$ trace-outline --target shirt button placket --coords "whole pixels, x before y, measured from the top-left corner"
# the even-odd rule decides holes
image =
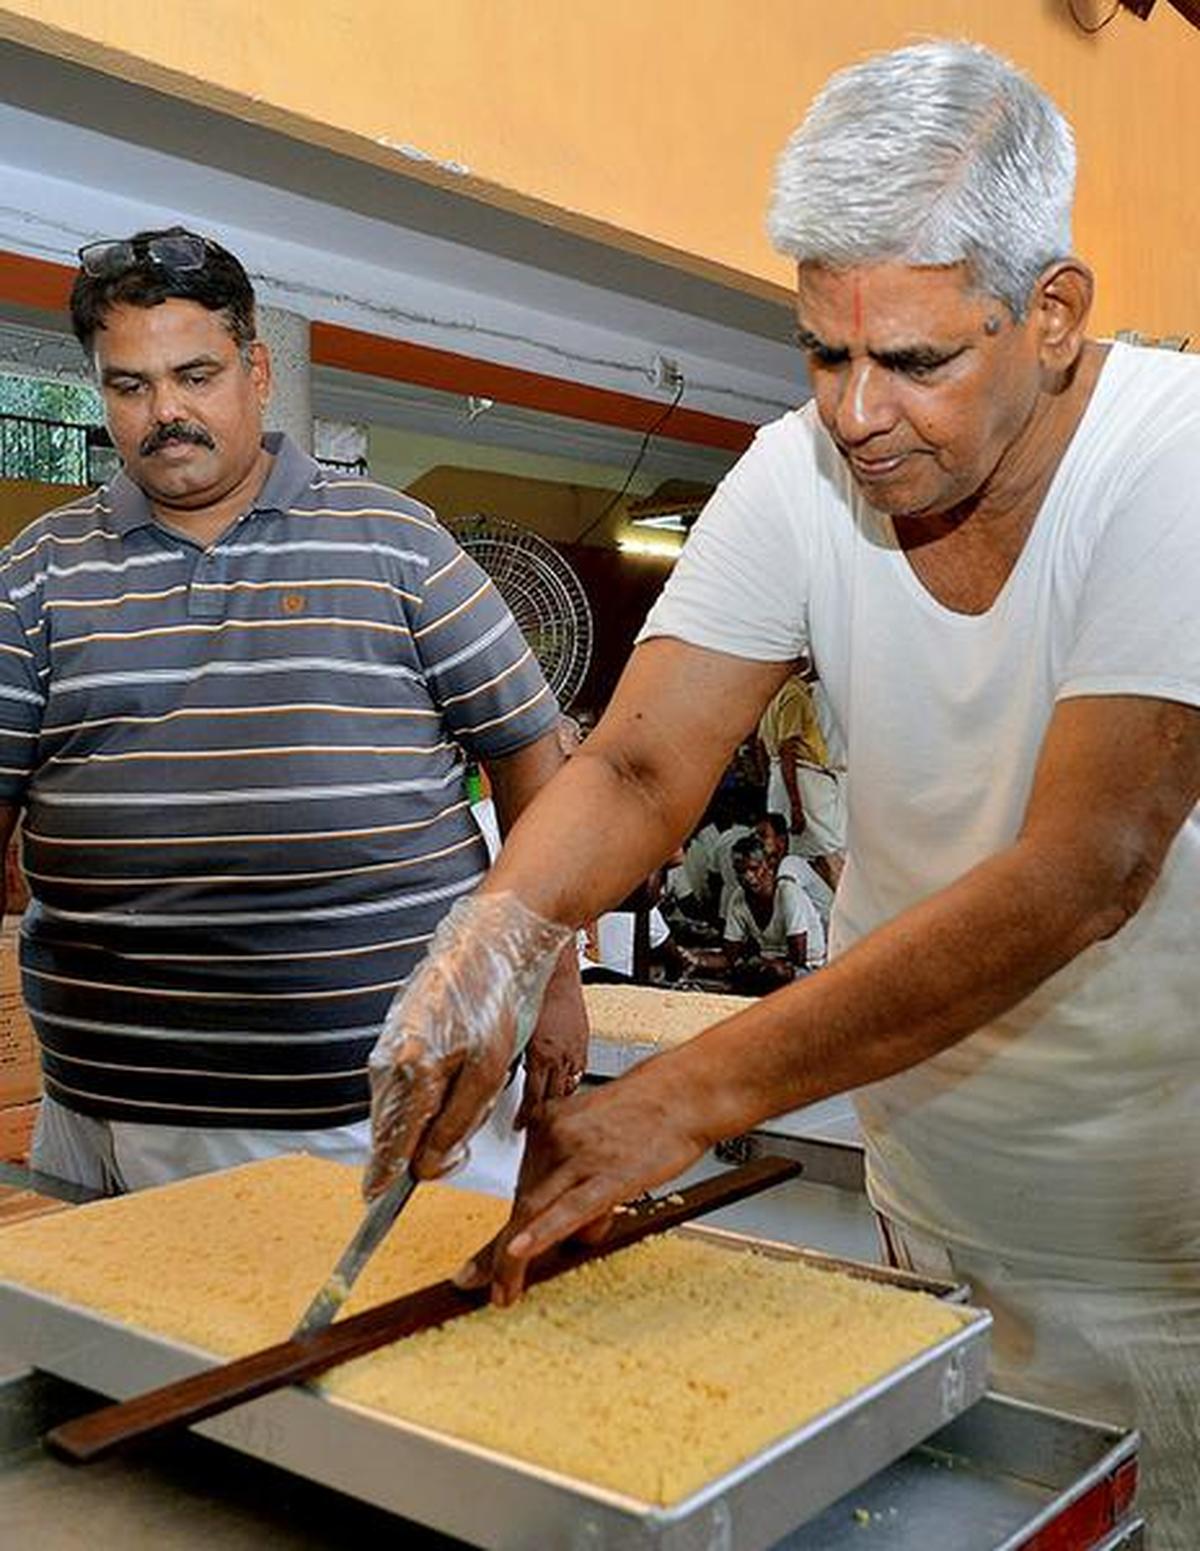
[[[225,593],[219,585],[224,579],[224,558],[213,551],[204,551],[198,557],[193,570],[188,597],[188,612],[190,617],[209,618],[222,618],[225,611]]]

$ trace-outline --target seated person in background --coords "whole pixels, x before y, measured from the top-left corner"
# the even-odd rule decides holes
[[[771,811],[756,821],[754,830],[778,876],[795,878],[816,907],[823,926],[827,926],[833,899],[833,891],[811,863],[804,858],[789,852],[790,837],[787,821],[781,813]]]
[[[731,782],[715,791],[698,827],[684,847],[682,871],[672,877],[672,896],[677,909],[684,915],[718,926],[723,920],[737,879],[733,868],[732,853],[735,843],[751,833],[756,818],[762,811],[762,792],[742,783]]]
[[[733,967],[735,985],[745,978],[747,950],[762,963],[751,978],[762,976],[765,988],[787,982],[823,965],[825,958],[825,933],[815,906],[794,877],[781,874],[772,864],[758,836],[748,836],[737,842],[732,851],[738,880],[724,925],[724,950]]]
[[[714,848],[713,859],[715,875],[714,884],[718,897],[718,919],[722,924],[727,919],[733,897],[739,887],[740,877],[736,861],[737,846],[744,840],[754,838],[753,824],[758,809],[734,802],[733,807],[735,816],[721,834]]]
[[[721,949],[688,953],[691,968],[707,975],[726,973],[735,992],[752,995],[763,994],[823,966],[825,954],[825,933],[816,907],[794,875],[780,874],[756,834],[739,838],[732,852],[738,882],[731,895]]]
[[[671,893],[680,911],[693,919],[715,921],[719,902],[719,884],[713,879],[718,870],[714,859],[716,845],[721,835],[721,826],[718,820],[723,802],[715,799],[709,805],[698,827],[683,847],[682,862],[670,881]]]
[[[710,804],[705,817],[710,821],[698,833],[685,852],[685,867],[693,855],[693,845],[700,855],[691,862],[693,875],[706,868],[702,885],[696,892],[702,901],[704,918],[719,926],[724,921],[733,892],[738,882],[733,863],[733,850],[739,840],[751,835],[756,817],[761,811],[761,795],[744,786],[730,786],[721,789]]]

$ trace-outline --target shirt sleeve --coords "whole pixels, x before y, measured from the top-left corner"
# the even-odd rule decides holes
[[[806,957],[810,963],[818,962],[824,958],[825,946],[823,929],[815,906],[799,883],[792,877],[780,876],[777,884],[781,897],[781,915],[787,937],[806,935]]]
[[[809,751],[812,746],[812,735],[815,725],[815,716],[807,687],[793,677],[786,683],[787,696],[781,703],[781,714],[779,726],[779,741],[781,745],[788,740],[799,740]]]
[[[745,942],[748,938],[745,917],[746,913],[740,888],[738,888],[731,897],[722,928],[722,934],[725,939],[732,942]]]
[[[536,658],[495,586],[483,570],[440,526],[432,539],[433,551],[412,636],[431,692],[449,731],[474,759],[487,759],[519,751],[555,727],[560,712]]]
[[[1074,638],[1059,686],[1059,697],[1128,693],[1200,705],[1200,426],[1194,416],[1183,434],[1175,434],[1166,448],[1159,445],[1123,491],[1091,554],[1081,592]]]
[[[689,536],[673,572],[639,634],[638,642],[665,636],[738,657],[761,661],[791,661],[807,648],[806,579],[810,571],[806,550],[805,513],[815,510],[815,471],[808,414],[801,410],[759,431],[753,444],[717,488]]]

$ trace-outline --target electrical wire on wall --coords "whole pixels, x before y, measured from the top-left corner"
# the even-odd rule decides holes
[[[596,517],[590,521],[572,542],[580,543],[602,523],[625,496],[643,460],[653,437],[660,432],[681,402],[685,386],[684,379],[680,376],[673,398],[656,421],[647,429],[631,465],[619,490],[604,506]]]

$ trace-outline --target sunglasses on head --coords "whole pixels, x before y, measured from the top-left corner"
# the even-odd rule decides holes
[[[112,278],[147,263],[155,265],[170,273],[200,270],[208,258],[209,242],[204,237],[188,232],[177,232],[146,238],[103,240],[87,244],[78,250],[79,263],[84,272],[94,278]]]

